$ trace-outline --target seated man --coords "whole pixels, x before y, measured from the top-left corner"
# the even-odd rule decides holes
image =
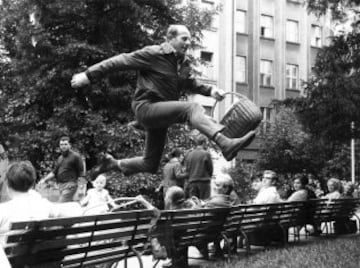
[[[270,170],[265,170],[263,174],[262,181],[262,186],[253,202],[255,204],[263,204],[280,202],[282,201],[278,192],[277,191],[276,186],[278,179],[277,175],[274,171]]]
[[[8,169],[5,176],[5,184],[8,189],[10,199],[11,200],[0,204],[0,245],[5,246],[6,237],[12,222],[31,220],[40,220],[55,217],[78,216],[82,214],[82,211],[79,204],[75,202],[64,204],[54,204],[42,197],[32,189],[35,183],[36,177],[36,173],[32,164],[28,161],[20,161],[12,164]]]

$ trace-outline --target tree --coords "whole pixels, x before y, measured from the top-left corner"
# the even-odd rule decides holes
[[[260,146],[258,163],[257,164],[259,170],[270,169],[282,174],[293,174],[304,171],[303,169],[309,168],[309,156],[306,151],[310,138],[308,134],[304,131],[302,126],[298,120],[292,109],[283,106],[279,106],[274,121],[261,135],[262,142]]]
[[[319,16],[323,15],[330,11],[334,19],[342,19],[346,13],[346,10],[349,8],[355,7],[359,5],[360,1],[358,0],[307,0],[307,7],[309,11],[314,13]]]
[[[134,118],[131,109],[131,99],[135,85],[135,72],[116,72],[106,79],[86,88],[78,90],[71,89],[69,81],[72,75],[99,61],[119,53],[131,51],[153,43],[161,43],[168,24],[179,23],[187,25],[195,36],[193,46],[198,45],[202,36],[201,31],[208,26],[215,11],[199,10],[195,5],[183,6],[178,5],[179,1],[169,0],[146,1],[142,0],[84,0],[72,1],[50,0],[4,0],[0,12],[0,21],[1,41],[9,53],[10,63],[1,65],[1,83],[3,87],[1,99],[6,105],[1,106],[0,130],[1,142],[6,145],[10,157],[30,159],[42,172],[50,166],[55,155],[59,136],[67,132],[72,138],[74,146],[86,156],[88,168],[95,164],[95,157],[99,151],[110,150],[118,157],[135,155],[142,151],[143,142],[141,133],[126,125]]]

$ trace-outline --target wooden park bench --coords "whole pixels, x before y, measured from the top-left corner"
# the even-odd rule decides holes
[[[336,234],[341,230],[334,231],[337,224],[344,223],[343,229],[344,227],[343,233],[349,232],[352,230],[345,230],[347,227],[345,223],[350,223],[351,218],[356,217],[358,222],[352,222],[357,225],[359,221],[358,217],[355,213],[360,204],[360,199],[356,198],[348,198],[344,199],[337,199],[329,200],[325,199],[311,200],[307,202],[308,208],[308,218],[307,220],[309,224],[319,226],[319,228],[323,226],[323,235]],[[357,226],[353,226],[356,227],[352,232],[358,230]]]
[[[331,201],[324,199],[317,199],[303,202],[283,202],[271,204],[251,205],[239,205],[231,208],[227,219],[225,223],[223,233],[226,243],[238,237],[244,239],[246,251],[249,253],[252,245],[258,245],[265,246],[269,244],[274,240],[271,236],[274,235],[277,241],[284,245],[288,242],[289,235],[288,230],[292,227],[295,242],[300,240],[300,229],[304,227],[308,224],[315,226],[325,225],[326,234],[331,233],[330,228],[328,223],[341,222],[348,222],[353,216],[357,217],[355,213],[360,203],[360,199],[340,199]],[[236,253],[236,247],[231,250]],[[232,243],[235,247],[236,243]]]
[[[127,258],[134,256],[138,259],[140,267],[143,267],[141,255],[151,238],[157,238],[166,249],[167,257],[171,258],[174,267],[186,267],[188,263],[188,246],[195,246],[207,256],[207,244],[224,239],[226,248],[230,249],[238,237],[244,238],[246,249],[250,252],[250,246],[258,243],[257,238],[264,238],[274,231],[278,236],[278,241],[282,246],[288,242],[288,229],[293,227],[298,231],[293,234],[300,240],[299,230],[308,224],[317,225],[326,225],[336,222],[345,222],[353,217],[360,203],[360,199],[340,199],[330,201],[321,199],[302,202],[285,202],[272,204],[254,205],[240,205],[230,208],[198,209],[170,211],[162,211],[160,217],[156,217],[156,225],[154,225],[154,211],[148,210],[136,210],[97,215],[35,221],[18,222],[12,224],[8,237],[5,251],[14,268],[27,267],[86,267],[106,263],[110,266],[122,260],[127,268]],[[264,239],[265,243],[272,242],[272,239]],[[326,229],[326,235],[332,231]]]
[[[140,267],[143,267],[141,254],[147,241],[149,228],[152,224],[153,216],[153,211],[149,210],[136,210],[127,212],[120,212],[88,216],[52,219],[37,221],[32,221],[16,222],[12,224],[11,229],[8,235],[5,251],[13,268],[32,267],[62,267],[66,268],[77,267],[85,267],[107,263],[109,268],[113,264],[123,260],[127,268],[127,257],[136,256],[139,262]]]
[[[213,209],[197,209],[168,211],[162,211],[161,216],[158,222],[158,229],[160,230],[160,234],[167,237],[164,239],[159,239],[165,242],[168,257],[172,259],[172,265],[175,267],[188,267],[188,246],[196,246],[206,259],[208,257],[207,246],[208,243],[221,240],[223,227],[229,210],[228,208],[215,208]]]

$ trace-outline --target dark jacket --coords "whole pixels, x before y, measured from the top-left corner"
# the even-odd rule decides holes
[[[177,158],[173,158],[164,166],[163,171],[163,182],[162,184],[166,191],[168,187],[175,186],[179,186],[183,188],[184,186],[184,180],[187,176],[187,174],[182,170],[182,166],[178,159]]]
[[[57,160],[55,168],[53,172],[55,175],[57,182],[61,183],[70,182],[77,182],[78,177],[83,176],[84,176],[84,171],[83,162],[81,156],[77,153],[71,150],[70,150],[68,154],[65,156],[61,155]]]
[[[182,60],[179,67],[174,48],[168,42],[163,44],[144,47],[145,48],[129,53],[124,53],[110,58],[88,68],[86,73],[90,81],[94,81],[103,76],[109,71],[138,70],[137,79],[137,86],[133,105],[134,111],[139,107],[137,106],[145,101],[153,101],[151,102],[163,101],[178,100],[184,90],[208,96],[211,94],[211,86],[206,86],[198,83],[198,81],[191,76],[190,60],[186,57]]]
[[[189,182],[194,181],[210,181],[213,173],[213,164],[212,160],[211,155],[208,151],[205,150],[201,147],[197,147],[186,155],[185,160],[186,171],[187,171],[189,179]]]

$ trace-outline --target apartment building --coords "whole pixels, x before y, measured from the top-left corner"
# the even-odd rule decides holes
[[[221,12],[217,15],[211,28],[204,32],[203,48],[193,53],[207,63],[207,67],[203,67],[203,81],[211,84],[215,84],[227,91],[239,93],[246,95],[260,107],[263,113],[264,121],[271,121],[275,115],[272,105],[274,99],[281,100],[301,95],[304,91],[303,84],[311,75],[311,71],[319,48],[329,43],[330,30],[331,26],[329,17],[318,18],[308,13],[303,0],[221,0],[217,1],[203,0],[194,0],[190,2],[198,2],[201,7],[208,5],[221,5]],[[221,118],[237,97],[230,97],[216,106],[214,118]],[[248,148],[238,155],[243,159],[256,159],[258,141],[256,139]],[[194,97],[194,100],[199,101],[203,104],[207,111],[211,110],[211,101],[202,97]]]

